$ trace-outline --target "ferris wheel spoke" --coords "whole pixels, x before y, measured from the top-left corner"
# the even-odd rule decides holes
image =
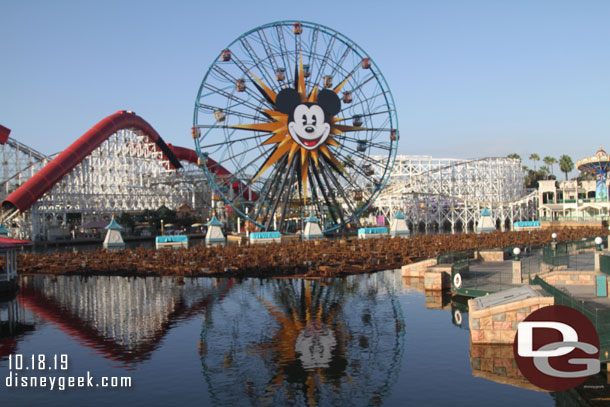
[[[334,64],[334,68],[331,72],[330,76],[334,77],[337,73],[339,68],[340,67],[344,64],[347,57],[352,50],[352,48],[348,45],[346,45],[346,48],[339,60]],[[350,72],[349,74],[345,75],[344,79],[349,77],[356,71],[359,64],[357,64]]]
[[[275,110],[275,103],[259,84],[257,79],[245,66],[239,59],[240,58],[235,57],[235,60],[240,64],[240,68],[257,90],[262,97],[262,100],[260,97],[252,96],[256,99],[262,104],[266,104],[271,110]],[[265,64],[261,63],[262,64],[257,64],[260,72],[263,72],[263,77],[266,77],[266,69],[264,69]],[[250,92],[248,87],[246,87],[246,92],[252,95],[252,92]],[[267,117],[269,116],[265,113],[262,113]],[[259,107],[258,111],[262,111]]]
[[[236,102],[240,105],[247,106],[256,111],[258,111],[258,106],[254,105],[247,100],[238,97],[221,89],[209,84],[205,84],[205,88],[214,92],[217,94],[222,96],[229,100]]]
[[[378,182],[378,180],[370,175],[367,174],[367,172],[363,171],[361,167],[357,165],[351,168],[356,172],[362,176],[368,181],[373,183]],[[337,158],[342,157],[343,157],[340,153],[336,153]]]
[[[249,137],[245,137],[240,139],[231,140],[231,143],[234,143],[241,142],[253,139],[262,138],[267,134],[259,134],[254,136]],[[219,143],[202,145],[200,146],[203,150],[204,149],[221,146],[227,144],[226,142],[223,142]],[[208,126],[203,125],[198,127],[202,128],[206,128]],[[218,127],[221,128],[227,128],[230,126],[221,126],[223,127]]]
[[[248,164],[241,166],[242,170],[244,170],[248,168],[252,165],[257,161],[261,159],[261,157],[265,156],[271,149],[269,149],[261,155],[257,157],[248,163]],[[253,184],[256,181],[253,176],[249,181],[245,184],[244,189],[251,189]],[[232,180],[241,181],[238,172],[234,172],[231,177]],[[260,167],[257,172],[260,171]]]
[[[336,198],[332,185],[329,181],[326,175],[324,170],[321,168],[320,174],[326,185],[328,189],[327,189],[329,193],[329,196],[334,205],[333,207],[337,210],[340,219],[342,224],[346,224],[342,206],[339,204]]]
[[[279,24],[276,28],[276,33],[278,38],[278,42],[280,46],[280,52],[282,56],[282,59],[285,65],[287,78],[286,83],[290,83],[294,81],[290,76],[289,69],[288,69],[291,65],[289,54],[289,50],[286,43],[284,34],[282,26]],[[298,61],[298,57],[294,59]],[[293,79],[296,81],[296,78]]]
[[[355,92],[361,90],[364,85],[365,85],[372,80],[376,78],[376,74],[372,74],[367,77],[368,78],[363,79],[360,83],[358,83],[356,87],[354,87],[353,91]]]
[[[372,164],[376,164],[378,163],[376,160],[372,159],[367,155],[357,150],[355,150],[347,145],[342,145],[343,149],[344,149],[350,153],[354,154],[354,155],[362,160]],[[337,156],[342,154],[340,152],[336,152]]]
[[[262,98],[257,94],[253,92],[247,87],[244,92],[249,95],[256,100],[260,104],[267,104],[270,109],[274,107],[272,103],[266,98]],[[215,68],[217,72],[230,82],[237,86],[237,78],[233,76],[217,65]],[[243,70],[238,62],[237,57],[231,58],[239,68],[242,69],[242,73],[248,76],[249,79],[252,80],[251,74],[247,71]]]
[[[247,37],[243,37],[240,41],[241,41],[242,45],[250,57],[254,61],[260,61],[261,59],[256,52],[247,39]],[[265,68],[263,64],[258,63],[255,65],[258,70],[259,74],[261,75],[261,79],[265,80],[268,83],[272,83],[272,76],[268,76],[269,74]]]
[[[315,165],[312,168],[313,173],[324,199],[328,213],[329,213],[334,223],[338,224],[339,223],[334,210],[333,205],[329,197],[330,190],[329,192],[326,187],[321,180],[321,177]]]
[[[320,219],[322,219],[324,212],[321,206],[320,205],[320,200],[318,196],[317,191],[318,188],[315,187],[316,183],[314,181],[314,177],[312,173],[313,172],[308,172],[308,179],[311,186],[312,202],[313,206],[317,207],[318,212],[320,215]]]
[[[309,54],[308,53],[309,58],[308,63],[313,73],[315,67],[315,65],[314,67],[316,61],[313,57],[314,53],[317,48],[318,39],[319,35],[319,28],[316,26],[312,31],[310,43]]]
[[[256,149],[260,148],[260,146],[256,145],[248,149],[235,154],[231,155],[230,156],[225,158],[223,157],[219,159],[219,166],[221,161],[229,161],[248,153]],[[270,151],[274,148],[272,147],[271,147],[265,151],[256,158],[256,160],[259,160],[264,156]]]
[[[387,111],[372,112],[366,113],[359,113],[358,116],[363,117],[370,117],[383,114],[389,114],[393,112],[389,110],[385,110]],[[353,115],[352,117],[345,117],[340,119],[337,123],[340,123],[349,120],[353,119]]]
[[[260,37],[261,44],[267,55],[267,57],[271,64],[272,69],[277,72],[279,66],[276,60],[275,59],[273,52],[270,46],[269,42],[266,38],[266,35],[264,30],[260,30],[262,31],[258,31],[259,39]],[[261,38],[265,36],[265,39]],[[262,37],[261,35],[262,32]]]
[[[269,213],[266,226],[266,229],[269,230],[271,226],[271,223],[275,217],[275,213],[279,204],[283,200],[287,200],[290,198],[287,196],[285,196],[285,189],[287,185],[287,180],[292,177],[291,171],[298,160],[293,160],[288,167],[288,173],[281,181],[280,185],[276,194],[277,198],[273,200],[270,212]]]
[[[325,171],[323,168],[321,171],[326,173],[333,183],[336,189],[340,193],[343,198],[345,203],[349,210],[352,214],[351,218],[359,225],[359,221],[356,215],[356,211],[351,204],[351,200],[346,196],[343,188],[340,183],[334,175],[332,171]]]
[[[233,109],[221,108],[215,106],[205,105],[199,105],[199,109],[203,112],[210,112],[212,113],[218,110],[222,110],[223,113],[230,115],[241,117],[245,119],[252,120],[260,120],[260,117],[234,110]],[[205,125],[203,124],[194,126],[200,128],[208,128],[206,129],[215,128],[223,128],[227,129],[232,127],[228,125],[219,125],[217,121],[215,124],[209,125]]]
[[[297,172],[295,171],[291,171],[291,179],[289,183],[288,184],[288,190],[285,195],[286,197],[283,202],[279,224],[281,229],[284,223],[285,216],[286,214],[287,206],[291,199],[292,190],[295,184],[299,185],[298,184],[295,179],[297,174]],[[293,165],[295,165],[294,162]]]
[[[385,95],[388,92],[384,90],[380,92],[380,93],[370,97],[351,104],[347,107],[343,108],[340,112],[342,112],[348,109],[349,108],[353,108],[362,104],[365,103],[369,102],[381,96]]]
[[[391,148],[390,144],[378,143],[366,140],[367,146],[373,147],[386,150],[390,150]],[[339,141],[341,140],[345,140],[357,142],[363,141],[363,140],[351,137],[344,135],[334,135],[333,137]],[[356,131],[361,131],[359,130],[353,130]]]
[[[336,38],[336,36],[333,36],[331,40],[328,44],[324,56],[322,57],[322,61],[318,70],[318,75],[317,73],[316,80],[312,83],[316,84],[319,84],[323,74],[324,74],[324,70],[330,57],[330,54]]]
[[[267,198],[273,189],[274,192],[277,188],[277,184],[278,178],[282,172],[282,171],[287,165],[287,157],[284,157],[275,167],[270,176],[267,180],[259,199],[261,203],[257,211],[256,211],[254,219],[256,220],[262,213],[265,204],[267,205],[267,209],[264,218],[267,216],[269,203]]]

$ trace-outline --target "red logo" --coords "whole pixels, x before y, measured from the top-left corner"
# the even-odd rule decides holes
[[[514,356],[518,367],[521,372],[532,384],[549,391],[561,391],[573,388],[581,384],[590,376],[600,371],[599,352],[599,340],[595,327],[583,314],[572,308],[564,306],[548,306],[535,311],[519,324],[513,346]]]

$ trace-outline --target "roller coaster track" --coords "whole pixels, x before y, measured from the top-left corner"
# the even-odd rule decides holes
[[[440,172],[448,169],[466,165],[478,162],[488,161],[486,160],[501,158],[499,157],[487,157],[479,159],[464,161],[432,169],[410,177],[409,180],[399,183],[393,184],[385,188],[380,195],[379,198],[383,197],[387,195],[394,195],[398,193],[401,193],[404,188],[409,186],[413,180],[426,177],[432,174]]]

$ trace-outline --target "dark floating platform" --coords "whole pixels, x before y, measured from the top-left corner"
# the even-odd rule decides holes
[[[162,250],[139,248],[132,250],[109,251],[102,249],[92,252],[38,254],[24,253],[18,259],[19,274],[92,275],[156,276],[168,276],[265,277],[289,276],[312,277],[333,277],[365,273],[398,268],[408,264],[457,250],[507,247],[516,244],[534,247],[549,243],[553,232],[557,233],[561,242],[608,234],[607,228],[570,228],[536,231],[504,232],[497,231],[485,234],[460,234],[418,235],[407,238],[384,238],[367,240],[341,239],[302,242],[294,241],[261,245],[236,245],[205,247],[199,246],[186,249]]]

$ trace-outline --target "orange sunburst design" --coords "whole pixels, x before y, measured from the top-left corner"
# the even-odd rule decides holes
[[[278,366],[269,382],[277,385],[286,381],[286,376],[290,374],[285,367],[287,361],[299,361],[303,369],[304,379],[303,377],[304,390],[307,395],[307,404],[311,406],[317,405],[316,391],[319,383],[325,381],[330,367],[323,365],[331,360],[317,360],[315,365],[307,366],[308,358],[306,354],[299,354],[303,349],[298,346],[305,333],[316,335],[322,329],[326,329],[335,340],[335,354],[345,355],[345,345],[348,334],[338,317],[341,310],[341,304],[337,307],[323,300],[314,302],[314,290],[319,283],[311,280],[304,280],[301,284],[301,289],[297,291],[298,301],[285,303],[280,302],[275,304],[261,297],[257,297],[272,317],[277,326],[266,341],[250,346],[248,352],[271,354]],[[354,381],[352,377],[345,372],[344,380],[348,383]],[[274,391],[270,387],[269,391]]]
[[[289,169],[296,156],[299,156],[300,178],[303,189],[303,200],[307,200],[307,183],[310,164],[320,167],[320,154],[339,171],[344,172],[342,165],[329,147],[341,147],[340,143],[331,136],[340,135],[345,132],[361,130],[363,128],[336,124],[346,119],[333,117],[330,124],[330,133],[325,141],[315,149],[308,149],[297,143],[289,133],[289,115],[276,110],[262,109],[263,113],[272,120],[268,122],[229,126],[233,128],[271,133],[271,136],[261,144],[266,145],[276,145],[276,147],[267,158],[255,175],[251,182],[253,182],[272,166],[288,154],[285,166]],[[299,64],[295,86],[302,103],[317,103],[320,91],[318,85],[313,85],[308,93],[303,67],[302,54],[299,59]],[[262,81],[250,72],[256,86],[266,99],[275,105],[278,94],[271,89]],[[332,90],[336,95],[345,86],[350,77],[349,76]]]

